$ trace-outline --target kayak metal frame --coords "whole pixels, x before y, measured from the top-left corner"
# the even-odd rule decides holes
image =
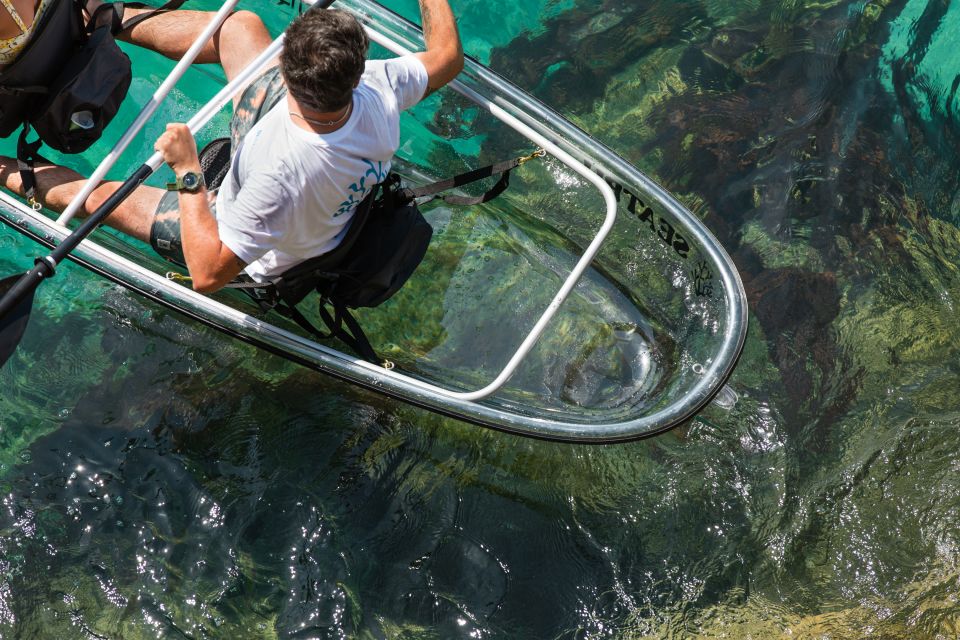
[[[563,163],[598,189],[606,207],[602,225],[554,297],[500,373],[487,385],[475,391],[451,390],[398,371],[381,367],[273,325],[164,278],[91,240],[84,240],[70,258],[122,285],[219,330],[323,372],[437,412],[495,428],[534,437],[577,442],[615,442],[654,435],[679,424],[700,410],[722,387],[738,359],[746,335],[746,299],[740,279],[727,254],[697,218],[657,184],[548,108],[469,57],[462,78],[448,85]],[[653,413],[629,421],[602,424],[556,421],[512,411],[481,402],[502,387],[529,354],[564,300],[568,297],[612,230],[617,216],[617,199],[609,181],[638,184],[665,209],[685,223],[683,228],[711,258],[729,298],[725,323],[728,330],[714,359],[703,369],[701,379],[681,400]],[[422,48],[422,34],[418,27],[370,0],[342,0],[340,4],[360,19],[371,39],[399,56]],[[6,193],[0,193],[0,220],[44,244],[53,245],[70,233],[66,227],[32,210]],[[279,53],[284,38],[282,34],[253,63],[192,117],[188,125],[195,134],[248,82]],[[133,136],[129,130],[111,154],[117,157]],[[495,99],[488,98],[474,87],[486,85],[497,88]],[[157,153],[146,163],[157,169],[162,161]]]

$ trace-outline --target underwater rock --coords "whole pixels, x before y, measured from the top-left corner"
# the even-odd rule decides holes
[[[818,381],[829,380],[835,366],[836,338],[830,327],[840,310],[840,296],[835,275],[831,273],[812,273],[793,268],[764,271],[748,282],[747,291],[750,306],[767,337],[770,356],[780,371],[787,395],[795,410],[808,405],[820,395]]]
[[[673,2],[668,4],[631,2],[627,0],[608,0],[600,4],[584,3],[549,20],[542,32],[533,37],[524,34],[506,46],[492,51],[491,66],[520,86],[526,87],[548,104],[563,105],[566,109],[579,112],[589,107],[605,93],[610,75],[650,53],[654,48],[676,43],[684,38],[686,28],[705,17],[700,3],[689,1]]]

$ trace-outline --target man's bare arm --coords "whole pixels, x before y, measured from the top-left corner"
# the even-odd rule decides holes
[[[195,290],[204,293],[211,293],[220,289],[235,278],[246,265],[225,245],[220,240],[216,221],[210,210],[205,190],[194,193],[181,192],[179,199],[181,222],[181,240],[185,259]]]
[[[427,95],[440,88],[455,78],[463,68],[464,57],[455,19],[447,0],[420,0],[420,5],[426,51],[417,53],[417,57],[423,62],[427,70],[428,82]]]
[[[238,275],[245,265],[220,239],[216,220],[209,207],[206,191],[202,189],[194,193],[181,191],[178,198],[181,224],[181,240],[188,269],[193,281],[193,288],[199,292],[210,293],[220,289]],[[165,133],[157,141],[156,148],[175,172],[180,176],[186,171],[201,172],[196,150],[196,144],[188,128],[182,124],[169,124]]]

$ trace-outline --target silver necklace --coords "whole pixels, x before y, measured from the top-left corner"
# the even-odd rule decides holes
[[[289,114],[311,124],[326,127],[334,126],[343,122],[352,111],[352,100],[350,101],[342,116],[335,120],[331,121],[324,121],[308,118],[299,113],[289,111]]]

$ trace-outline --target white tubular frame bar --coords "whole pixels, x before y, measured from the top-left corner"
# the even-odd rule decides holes
[[[500,120],[570,168],[592,184],[600,191],[606,206],[606,216],[596,235],[576,264],[546,309],[503,369],[495,379],[483,388],[469,392],[455,392],[387,370],[385,375],[400,376],[416,385],[447,397],[467,401],[474,401],[487,397],[502,387],[529,353],[543,333],[547,325],[572,291],[608,236],[614,225],[617,213],[617,204],[614,192],[604,179],[550,141],[539,134],[500,107],[455,79],[449,87],[487,110]],[[371,40],[398,55],[405,55],[411,52],[367,26],[366,30]],[[364,362],[364,366],[376,366]]]
[[[159,106],[193,63],[197,56],[237,5],[238,0],[226,0],[207,26],[196,39],[164,81],[157,89],[134,121],[109,153],[105,156],[96,169],[87,180],[82,189],[73,199],[57,219],[58,224],[65,225],[70,221],[113,166],[135,137],[139,133],[156,111]]]
[[[267,64],[281,52],[283,46],[284,34],[281,34],[259,55],[230,82],[207,103],[186,123],[192,134],[196,135],[233,97],[237,93],[248,85]],[[157,151],[146,163],[155,170],[163,163],[162,155]]]

